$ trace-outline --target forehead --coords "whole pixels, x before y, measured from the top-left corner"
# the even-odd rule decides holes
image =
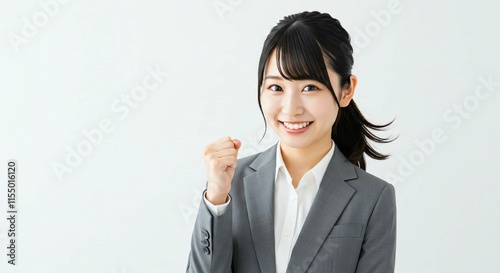
[[[287,80],[284,76],[280,71],[278,67],[277,58],[277,49],[273,49],[267,60],[266,65],[264,71],[264,80],[268,76],[277,76],[283,78]],[[327,65],[325,63],[328,76],[331,84],[335,86],[339,83],[340,79],[339,75]],[[314,80],[318,81],[319,75],[312,75],[309,77],[304,76],[302,80]],[[283,73],[284,67],[286,65],[281,58],[280,65]],[[303,73],[296,71],[296,74],[312,74],[310,73]]]
[[[278,50],[274,49],[269,56],[266,64],[265,75],[267,75],[266,72],[273,72],[278,71],[277,62],[276,57],[277,59],[276,53],[277,55],[277,51]]]

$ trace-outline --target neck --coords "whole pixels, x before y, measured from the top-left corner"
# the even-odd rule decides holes
[[[296,148],[288,146],[285,144],[280,142],[281,153],[284,162],[288,169],[299,169],[307,171],[313,168],[328,152],[332,146],[332,140],[330,139],[324,140],[326,141],[317,142],[310,146],[302,148]]]

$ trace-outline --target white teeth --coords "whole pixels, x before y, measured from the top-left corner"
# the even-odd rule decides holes
[[[306,122],[297,124],[293,124],[285,122],[282,123],[289,129],[291,129],[295,130],[303,128],[309,125],[310,123],[311,122]]]

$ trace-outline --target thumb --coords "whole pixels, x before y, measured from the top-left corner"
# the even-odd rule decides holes
[[[233,139],[232,141],[233,143],[235,148],[238,149],[241,147],[241,141],[240,141],[237,139]]]

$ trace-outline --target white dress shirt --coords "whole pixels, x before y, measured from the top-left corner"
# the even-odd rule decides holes
[[[276,269],[277,273],[282,273],[286,272],[288,263],[295,243],[299,235],[308,213],[312,205],[328,165],[334,153],[335,145],[332,139],[332,147],[322,159],[310,170],[304,174],[296,189],[292,183],[292,179],[284,163],[281,153],[280,142],[278,142],[276,154],[275,188],[274,193],[274,221],[276,265]],[[204,200],[210,211],[215,215],[219,216],[225,213],[231,200],[230,196],[226,203],[221,205],[214,205],[209,202],[205,195]]]

